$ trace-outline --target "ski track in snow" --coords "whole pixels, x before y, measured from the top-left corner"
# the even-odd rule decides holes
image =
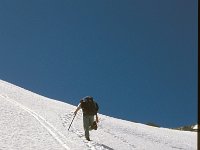
[[[32,110],[23,105],[16,101],[10,98],[6,95],[0,95],[3,98],[14,105],[17,106],[22,109],[28,113],[38,121],[50,134],[63,148],[67,150],[71,150],[71,148],[64,142],[67,141],[71,143],[75,143],[71,140],[68,140],[67,137],[66,137],[61,133],[51,124],[41,116]],[[114,150],[108,146],[101,144],[98,143],[93,141],[87,141],[84,136],[84,132],[81,131],[75,128],[73,124],[72,124],[70,133],[71,132],[75,133],[77,136],[78,137],[82,139],[82,140],[90,150]],[[64,127],[66,127],[70,124],[72,120],[71,120],[73,116],[73,112],[69,113],[71,114],[66,115],[63,117],[61,117],[62,123]],[[82,116],[79,114],[75,117],[79,118]]]
[[[69,148],[64,141],[73,142],[69,140],[67,140],[67,138],[61,133],[52,125],[41,116],[28,108],[19,103],[12,99],[7,96],[3,95],[0,95],[3,98],[9,102],[19,107],[30,114],[32,116],[48,131],[57,142],[61,144],[61,146],[67,150],[70,150],[70,146]]]

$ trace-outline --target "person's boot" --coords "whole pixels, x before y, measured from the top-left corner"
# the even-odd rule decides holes
[[[86,140],[91,141],[89,137],[86,137]]]

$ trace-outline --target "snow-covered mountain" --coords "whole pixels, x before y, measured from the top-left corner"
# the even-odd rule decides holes
[[[181,127],[175,128],[176,130],[189,131],[198,132],[198,125],[197,124],[195,125],[190,125]]]
[[[94,150],[144,150],[197,150],[197,133],[195,132],[173,130],[164,128],[158,128],[138,123],[135,123],[118,119],[103,115],[99,115],[100,119],[98,126],[98,131],[90,131],[92,141],[86,141],[84,137],[82,122],[82,113],[79,112],[72,125],[71,130],[67,130],[73,116],[73,112],[76,107],[65,103],[41,96],[14,85],[1,80],[0,81],[0,150],[83,150],[89,149]]]

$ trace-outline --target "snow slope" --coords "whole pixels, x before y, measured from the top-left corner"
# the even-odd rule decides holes
[[[14,85],[1,80],[0,81],[0,146],[0,150],[83,150],[89,150],[87,149],[96,150],[136,150],[197,150],[197,133],[195,132],[180,131],[163,128],[156,128],[141,124],[118,119],[103,115],[99,115],[100,119],[97,131],[90,131],[91,142],[85,141],[82,124],[82,114],[80,110],[71,127],[70,131],[67,130],[73,116],[73,112],[76,107],[68,104],[41,96]]]

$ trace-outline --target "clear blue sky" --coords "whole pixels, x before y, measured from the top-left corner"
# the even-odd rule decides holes
[[[2,0],[0,2],[0,78],[4,80],[15,84],[42,95],[72,104],[77,105],[80,99],[85,96],[90,95],[94,97],[99,103],[101,113],[119,118],[142,123],[152,122],[165,127],[174,127],[191,124],[197,122],[197,38],[197,0],[168,0],[164,1],[158,0],[103,0],[99,1],[95,0],[78,0],[76,1],[64,0]]]

